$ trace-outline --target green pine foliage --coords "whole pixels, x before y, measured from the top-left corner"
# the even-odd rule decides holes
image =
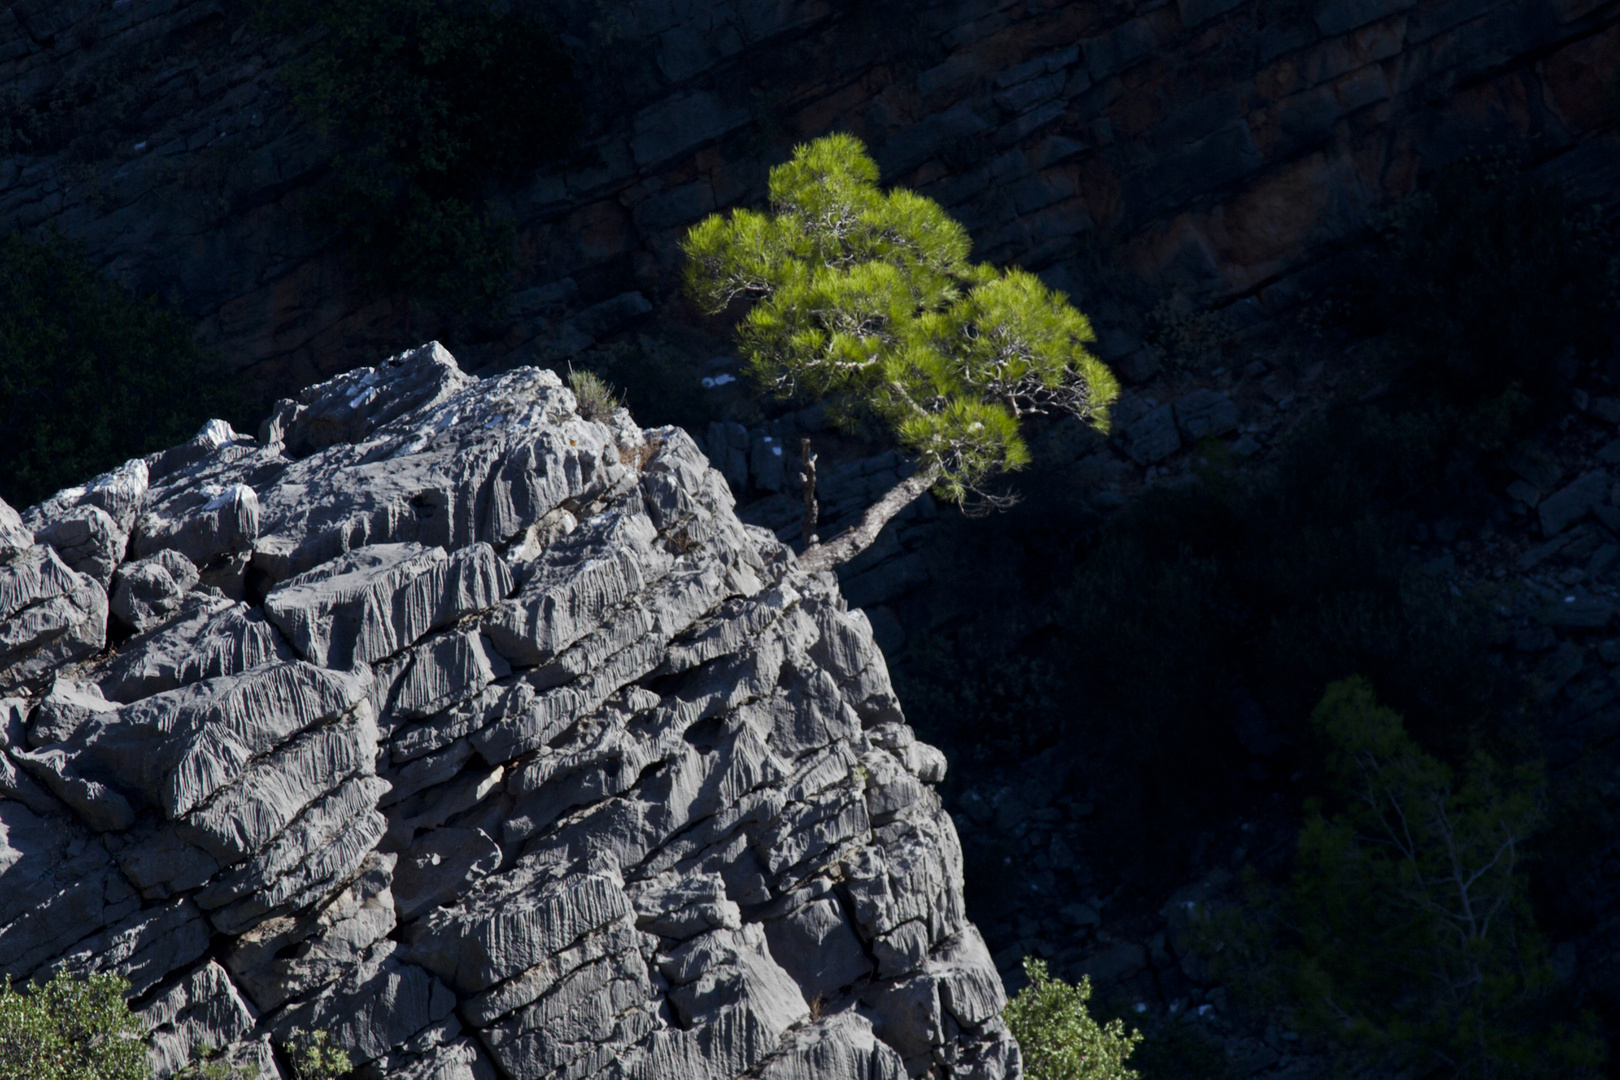
[[[78,249],[57,239],[31,237],[18,232],[0,241],[0,497],[21,508],[134,457],[186,440],[209,418],[236,416],[239,407],[230,375],[193,343],[191,328],[182,317],[153,300],[137,300],[91,269]]]
[[[0,1080],[144,1080],[148,1077],[144,1028],[125,1003],[130,984],[118,977],[98,974],[81,980],[60,973],[43,986],[12,987],[8,981],[0,981]]]
[[[1542,823],[1540,765],[1527,763],[1509,771],[1478,751],[1457,771],[1424,751],[1410,738],[1398,713],[1378,705],[1368,681],[1356,677],[1331,684],[1311,720],[1326,741],[1337,810],[1311,806],[1298,843],[1299,867],[1288,904],[1298,943],[1286,963],[1295,973],[1294,996],[1300,1018],[1336,1036],[1389,1049],[1456,1077],[1478,1078],[1589,1075],[1600,1054],[1597,1042],[1566,1022],[1549,1022],[1537,1007],[1550,989],[1551,969],[1526,896],[1528,841]]]
[[[293,1080],[339,1080],[351,1072],[353,1063],[346,1052],[331,1045],[329,1033],[321,1029],[309,1032],[295,1027],[292,1032],[292,1040],[285,1048],[293,1069]]]
[[[1079,983],[1072,985],[1050,976],[1045,961],[1026,957],[1023,970],[1031,982],[1006,1005],[1004,1016],[1021,1049],[1025,1076],[1032,1080],[1137,1080],[1139,1074],[1124,1063],[1144,1037],[1137,1031],[1128,1032],[1118,1018],[1100,1025],[1086,1008],[1092,992],[1089,977],[1083,975]]]
[[[784,396],[830,397],[880,416],[905,450],[939,472],[936,493],[960,502],[995,472],[1020,468],[1030,460],[1018,423],[1027,414],[1072,412],[1104,431],[1119,384],[1085,346],[1095,338],[1085,317],[1030,273],[969,263],[970,237],[936,202],[903,189],[880,191],[878,169],[857,138],[837,133],[796,148],[791,161],[770,171],[768,212],[737,210],[728,217],[713,215],[691,229],[683,244],[687,293],[707,312],[718,314],[740,298],[752,302],[738,329],[740,350],[758,383]]]
[[[462,312],[488,311],[506,297],[515,260],[515,231],[491,207],[487,197],[497,188],[571,152],[584,117],[569,86],[572,67],[552,29],[527,7],[492,0],[267,0],[259,5],[261,24],[274,31],[297,33],[319,28],[311,48],[284,75],[303,114],[340,145],[326,191],[312,206],[315,218],[344,240],[369,286]]]

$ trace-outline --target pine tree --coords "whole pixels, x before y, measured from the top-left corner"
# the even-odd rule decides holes
[[[1299,946],[1290,958],[1300,1018],[1328,1032],[1390,1050],[1450,1076],[1482,1080],[1512,1077],[1590,1077],[1603,1050],[1578,1016],[1549,1021],[1552,968],[1530,906],[1525,861],[1530,839],[1543,820],[1541,765],[1532,761],[1507,770],[1480,750],[1458,771],[1427,753],[1406,733],[1401,715],[1377,703],[1370,682],[1353,677],[1330,685],[1311,719],[1330,744],[1328,767],[1342,807],[1330,816],[1311,805],[1298,844],[1299,860],[1291,906]]]
[[[940,498],[980,508],[999,504],[982,486],[988,477],[1029,463],[1019,420],[1033,414],[1069,413],[1105,431],[1119,384],[1085,346],[1096,339],[1085,316],[1031,273],[969,262],[970,238],[935,202],[905,189],[879,190],[879,170],[857,138],[838,133],[795,148],[792,160],[770,171],[768,212],[736,210],[728,217],[714,214],[690,230],[684,241],[687,293],[708,313],[718,313],[740,298],[752,302],[738,329],[739,349],[757,382],[780,395],[831,396],[871,411],[917,461],[917,471],[872,506],[857,526],[831,541],[810,547],[799,560],[811,570],[842,564],[872,543],[886,521],[931,487]]]

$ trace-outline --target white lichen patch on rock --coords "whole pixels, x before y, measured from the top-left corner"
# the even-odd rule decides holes
[[[846,607],[830,574],[807,575],[771,533],[739,523],[726,482],[681,429],[638,430],[626,412],[587,421],[555,374],[526,368],[478,382],[435,343],[324,383],[280,404],[254,440],[213,421],[191,443],[136,461],[19,514],[0,503],[0,973],[19,978],[109,970],[127,975],[154,1034],[152,1065],[161,1077],[181,1069],[198,1043],[224,1048],[229,1061],[279,1076],[272,1049],[299,1028],[327,1030],[369,1077],[683,1080],[1018,1076],[1018,1055],[1002,1021],[1003,987],[963,907],[961,850],[935,791],[945,761],[907,728],[865,616]]]

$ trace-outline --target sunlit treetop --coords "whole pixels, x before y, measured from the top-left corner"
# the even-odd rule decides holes
[[[792,160],[770,171],[769,210],[712,215],[691,230],[683,243],[687,293],[708,313],[718,313],[740,298],[752,302],[738,329],[739,350],[757,381],[781,394],[833,395],[868,408],[887,424],[939,495],[954,502],[981,492],[980,483],[996,472],[1022,467],[1030,458],[1018,421],[1030,414],[1070,413],[1105,431],[1119,383],[1085,346],[1096,339],[1086,317],[1031,273],[969,262],[971,238],[935,201],[903,189],[881,191],[877,166],[856,137],[838,133],[795,148]]]

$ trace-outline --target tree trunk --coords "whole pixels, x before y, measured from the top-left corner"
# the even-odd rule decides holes
[[[801,441],[802,494],[805,507],[801,530],[806,552],[815,547],[820,540],[815,531],[819,518],[819,507],[816,490],[817,484],[817,456],[812,450],[811,440],[805,436]]]
[[[895,486],[865,512],[860,522],[831,540],[807,548],[798,558],[799,566],[809,572],[829,570],[849,561],[872,544],[886,524],[902,510],[931,487],[940,474],[939,465],[929,465]]]

